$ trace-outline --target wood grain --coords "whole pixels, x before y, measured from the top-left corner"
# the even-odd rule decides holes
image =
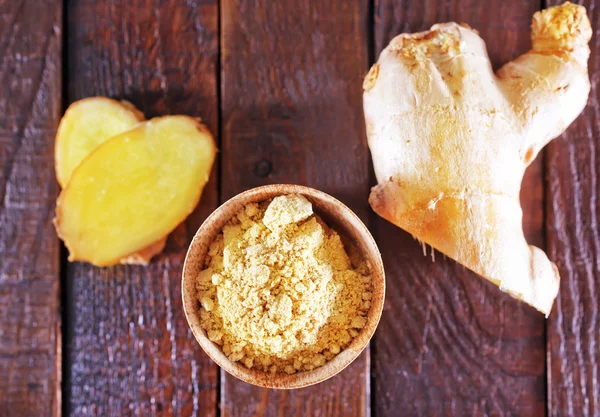
[[[71,415],[120,416],[212,416],[216,415],[217,369],[201,350],[191,335],[182,310],[180,284],[182,265],[188,243],[204,216],[217,205],[216,168],[212,180],[205,189],[199,209],[169,239],[166,251],[146,267],[127,266],[99,269],[86,264],[68,264],[67,271],[69,329],[66,335],[68,406]],[[129,99],[149,117],[161,114],[185,114],[202,117],[213,133],[218,133],[217,73],[218,69],[218,7],[216,1],[207,0],[167,1],[118,1],[74,0],[68,2],[68,101],[95,95]]]
[[[502,293],[494,286],[436,252],[434,262],[423,254],[422,248],[405,232],[374,216],[373,229],[383,254],[388,286],[388,293],[383,317],[374,342],[374,380],[375,416],[482,416],[541,416],[545,415],[544,317],[532,309]],[[401,32],[426,30],[434,23],[454,20],[467,23],[478,30],[487,44],[490,57],[495,68],[530,48],[529,27],[532,14],[537,10],[538,2],[521,0],[499,2],[461,1],[401,1],[375,0],[375,46],[378,54],[393,37]],[[543,209],[542,162],[538,161],[529,170],[523,185],[524,225],[530,242],[543,245]]]
[[[347,204],[364,219],[368,216],[367,198],[369,185],[368,156],[361,105],[362,79],[368,68],[368,1],[276,1],[225,0],[221,2],[222,30],[221,54],[222,64],[223,167],[221,191],[224,199],[251,187],[271,183],[295,183],[312,186],[335,196]],[[338,376],[316,386],[294,391],[274,391],[253,387],[222,373],[221,402],[223,416],[313,416],[368,415],[370,402],[368,373],[369,357],[367,351]]]
[[[549,415],[555,417],[600,416],[599,356],[600,340],[600,326],[598,290],[600,286],[600,236],[598,220],[600,213],[598,173],[600,157],[598,138],[600,134],[600,91],[598,87],[600,64],[600,41],[597,36],[593,36],[590,46],[592,53],[589,63],[589,70],[592,88],[587,106],[583,113],[565,133],[548,146],[547,172],[548,182],[547,209],[547,240],[550,259],[557,264],[561,277],[561,285],[558,299],[548,322],[548,371]],[[593,29],[600,28],[599,1],[577,2],[586,6]]]
[[[61,399],[60,386],[61,358],[61,343],[59,301],[59,244],[52,225],[53,206],[57,193],[57,185],[54,178],[53,141],[61,110],[61,84],[62,2],[54,0],[29,0],[19,2],[0,0],[0,139],[0,416],[60,416]]]

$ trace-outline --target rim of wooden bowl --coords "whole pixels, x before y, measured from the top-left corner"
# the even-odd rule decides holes
[[[197,341],[206,353],[213,361],[230,374],[248,383],[266,388],[291,389],[306,387],[323,381],[339,373],[357,358],[370,341],[377,327],[382,313],[385,294],[385,280],[383,264],[379,250],[370,232],[357,215],[345,205],[330,195],[309,187],[289,184],[275,184],[255,188],[237,195],[220,206],[205,220],[196,233],[187,252],[182,277],[182,294],[184,311],[189,325]],[[243,364],[229,360],[218,345],[208,339],[205,330],[201,327],[198,313],[199,305],[196,294],[195,281],[202,268],[209,245],[228,221],[248,203],[264,201],[277,196],[288,194],[300,194],[306,197],[313,205],[315,211],[331,227],[343,236],[350,239],[370,265],[371,269],[373,292],[372,303],[367,316],[367,323],[350,345],[326,364],[311,371],[304,371],[293,374],[272,373],[246,368]]]

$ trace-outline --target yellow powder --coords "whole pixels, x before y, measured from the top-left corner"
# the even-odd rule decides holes
[[[239,361],[249,368],[256,368],[264,371],[293,373],[313,369],[324,364],[345,348],[365,325],[372,294],[369,270],[365,262],[356,262],[354,267],[338,235],[313,214],[311,203],[301,195],[287,195],[259,204],[249,204],[228,223],[210,247],[204,270],[199,274],[197,282],[201,324],[212,341],[222,346],[223,351],[232,361]]]

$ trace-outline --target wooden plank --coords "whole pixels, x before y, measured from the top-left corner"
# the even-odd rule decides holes
[[[368,2],[325,1],[276,1],[226,0],[221,2],[222,30],[222,78],[223,162],[222,195],[224,199],[249,188],[269,183],[295,183],[309,185],[334,195],[350,206],[365,220],[368,216],[367,198],[369,184],[368,155],[361,105],[362,78],[368,68]],[[222,412],[224,416],[271,415],[293,416],[352,415],[369,415],[368,353],[364,353],[349,368],[333,379],[313,387],[288,392],[260,389],[241,382],[226,374],[222,374]]]
[[[540,416],[545,415],[544,317],[532,309],[502,293],[494,286],[436,252],[435,263],[423,256],[422,249],[409,235],[380,218],[371,223],[384,258],[388,288],[384,314],[374,342],[375,412],[378,417],[397,415],[400,411],[411,416],[457,415]],[[375,41],[377,55],[398,33],[425,30],[435,23],[454,20],[467,23],[479,31],[488,46],[488,51],[495,68],[528,49],[530,20],[538,5],[537,1],[519,0],[499,2],[482,2],[475,0],[449,1],[376,0],[375,5]],[[526,233],[532,244],[543,245],[543,191],[540,160],[531,167],[524,182],[522,196]]]
[[[61,343],[59,301],[59,245],[52,223],[54,201],[57,194],[57,185],[54,178],[53,141],[61,110],[62,1],[53,0],[27,0],[19,2],[0,0],[0,136],[0,410],[0,416],[59,416],[61,409],[60,374],[61,370]]]
[[[600,41],[597,36],[593,36],[590,45],[592,54],[589,63],[589,70],[592,88],[586,109],[566,132],[547,147],[547,217],[546,221],[549,256],[558,266],[561,277],[561,285],[558,299],[547,323],[548,347],[548,415],[555,417],[595,416],[600,415],[600,388],[598,384],[600,348],[600,324],[598,290],[600,286],[600,242],[599,233],[600,204],[597,199],[600,192],[598,173],[600,166],[598,139],[600,135],[599,106],[600,91],[598,85],[600,66]],[[593,29],[600,28],[599,1],[577,2],[586,6]]]
[[[187,245],[204,216],[215,208],[217,201],[216,168],[206,189],[198,210],[170,236],[166,251],[148,267],[117,267],[100,269],[79,263],[69,264],[67,269],[69,298],[67,308],[71,323],[66,337],[68,359],[66,373],[69,389],[68,407],[73,415],[123,416],[128,415],[215,416],[217,408],[217,368],[201,350],[188,329],[181,304],[180,277]],[[149,117],[164,114],[185,114],[201,116],[214,134],[218,132],[217,76],[218,66],[218,3],[211,0],[118,1],[74,0],[68,2],[68,100],[72,101],[94,95],[105,95],[130,100]]]

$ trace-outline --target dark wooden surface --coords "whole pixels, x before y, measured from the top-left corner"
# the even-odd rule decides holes
[[[287,2],[263,2],[259,5],[253,0],[229,0],[221,2],[221,63],[223,140],[222,145],[222,198],[226,199],[249,188],[269,183],[294,183],[312,186],[338,197],[352,208],[365,220],[368,216],[369,158],[361,106],[361,81],[368,68],[369,11],[367,2],[294,1],[294,8]],[[291,392],[280,392],[253,387],[221,372],[222,416],[275,415],[287,416],[332,415],[364,416],[370,407],[368,350],[342,374],[319,385]]]
[[[547,150],[547,191],[546,202],[547,212],[546,231],[549,257],[557,264],[561,277],[560,292],[547,326],[548,340],[548,410],[551,417],[600,416],[600,313],[600,239],[599,235],[600,205],[598,198],[600,194],[600,147],[597,139],[600,134],[600,116],[598,83],[600,75],[600,40],[594,35],[590,44],[592,53],[589,64],[592,88],[587,108],[563,136],[550,144]],[[600,29],[600,13],[597,1],[582,1],[587,8],[593,29]]]
[[[52,226],[53,208],[58,189],[54,176],[53,145],[55,129],[61,115],[62,3],[51,0],[29,0],[20,2],[0,1],[0,353],[0,416],[60,416],[61,339],[59,303],[59,277],[60,247]]]
[[[100,269],[81,263],[67,264],[65,285],[68,296],[66,305],[67,329],[65,343],[68,362],[65,368],[65,410],[73,416],[137,416],[160,415],[178,416],[195,415],[210,416],[216,414],[217,368],[198,348],[187,326],[181,303],[180,278],[187,245],[201,221],[217,205],[216,168],[212,182],[207,186],[197,213],[171,235],[165,252],[148,267],[124,266]],[[108,1],[83,0],[67,2],[67,103],[87,96],[102,95],[128,99],[149,117],[161,114],[185,114],[201,116],[213,132],[218,132],[217,80],[218,76],[218,9],[216,1]]]
[[[286,1],[220,0],[0,0],[0,379],[0,417],[9,416],[484,416],[600,416],[599,358],[600,332],[597,292],[600,288],[597,155],[598,117],[598,42],[593,38],[590,68],[593,88],[588,107],[566,134],[552,143],[528,171],[523,187],[524,226],[529,241],[547,250],[562,272],[561,292],[549,320],[437,253],[434,264],[410,236],[375,216],[368,207],[367,198],[373,179],[362,119],[362,78],[381,49],[399,32],[425,30],[436,22],[454,20],[468,23],[481,32],[495,68],[528,49],[530,16],[543,5],[537,0],[478,1],[474,0],[304,0]],[[184,319],[180,298],[180,273],[187,243],[203,219],[222,201],[246,189],[265,183],[303,183],[333,194],[354,209],[372,229],[385,259],[388,291],[383,319],[369,350],[339,376],[311,388],[280,392],[252,387],[221,372],[196,345]],[[181,113],[202,117],[218,139],[221,153],[197,211],[170,236],[167,250],[147,268],[127,266],[101,269],[78,263],[67,264],[50,222],[58,189],[53,172],[53,135],[62,110],[72,101],[97,94],[130,100],[148,116]],[[594,27],[600,27],[600,17],[594,1],[584,1]]]

